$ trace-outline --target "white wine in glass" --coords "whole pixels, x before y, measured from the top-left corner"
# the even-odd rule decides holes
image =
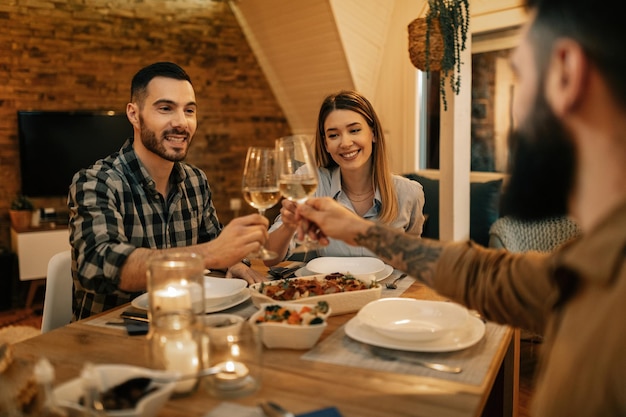
[[[281,195],[278,187],[277,166],[276,152],[274,148],[250,147],[247,153],[243,176],[242,187],[243,197],[247,203],[258,210],[259,214],[264,215],[266,209],[270,208],[277,204]],[[249,258],[253,258],[266,260],[275,258],[279,255],[262,247],[256,252],[248,255]]]
[[[307,178],[301,180],[297,178],[292,178],[290,179],[284,179],[279,182],[279,187],[281,194],[290,200],[298,203],[302,203],[306,201],[310,195],[314,193],[317,187],[317,183],[315,179]]]
[[[309,151],[309,144],[308,137],[303,135],[296,135],[279,138],[276,142],[276,146],[279,176],[278,181],[281,194],[288,200],[301,204],[305,202],[309,197],[315,193],[318,185],[318,170]],[[297,242],[302,245],[304,250],[318,248],[318,243],[310,239],[307,234],[304,242]]]

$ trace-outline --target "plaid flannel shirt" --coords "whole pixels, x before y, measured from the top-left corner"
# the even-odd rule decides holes
[[[182,162],[176,163],[170,177],[171,189],[166,200],[156,191],[155,183],[135,153],[130,138],[119,151],[75,174],[69,191],[68,204],[70,211],[70,241],[72,248],[72,272],[74,283],[73,320],[81,319],[128,302],[141,293],[128,293],[119,289],[120,269],[131,252],[137,248],[149,248],[160,249],[188,246],[212,240],[220,233],[222,227],[217,217],[211,198],[211,192],[206,176],[202,170]]]

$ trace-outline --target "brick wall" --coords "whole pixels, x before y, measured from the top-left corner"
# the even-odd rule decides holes
[[[241,198],[240,179],[246,150],[249,145],[272,145],[274,138],[289,133],[289,126],[264,77],[227,3],[207,0],[14,0],[0,3],[0,246],[10,246],[8,208],[13,197],[19,191],[20,183],[16,112],[23,109],[51,110],[108,109],[123,111],[129,98],[130,78],[140,67],[156,61],[165,60],[176,62],[186,69],[192,78],[199,107],[199,127],[187,160],[206,171],[214,193],[215,204],[222,221],[227,223],[232,217],[229,207],[230,198]],[[64,207],[65,197],[33,201],[39,206]],[[243,204],[243,214],[254,211]]]

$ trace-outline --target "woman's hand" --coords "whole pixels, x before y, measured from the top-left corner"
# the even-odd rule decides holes
[[[280,210],[281,218],[283,225],[284,226],[292,230],[296,229],[299,223],[296,216],[297,207],[296,203],[286,199],[282,199],[282,206]]]
[[[268,279],[264,276],[258,272],[244,264],[240,262],[228,268],[226,276],[228,278],[238,278],[243,279],[250,284],[255,284],[253,283],[267,281]]]
[[[328,237],[342,240],[351,245],[357,245],[355,240],[358,235],[364,233],[373,223],[362,218],[341,205],[329,197],[322,197],[309,199],[303,204],[298,207],[296,218],[302,223],[302,227],[298,231],[298,238],[302,238],[305,232],[312,237],[317,237],[321,244],[328,244]]]

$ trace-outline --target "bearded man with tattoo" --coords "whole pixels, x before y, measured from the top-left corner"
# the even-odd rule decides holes
[[[622,74],[626,64],[626,37],[620,13],[610,13],[588,0],[527,0],[529,17],[511,62],[516,78],[514,113],[518,126],[510,139],[514,157],[510,181],[503,195],[505,210],[519,218],[531,220],[560,215],[570,215],[582,229],[582,235],[550,254],[533,252],[520,254],[482,247],[472,242],[443,242],[417,238],[360,218],[328,198],[312,199],[298,209],[302,229],[325,243],[329,237],[369,248],[388,263],[411,274],[441,294],[480,312],[488,319],[533,331],[544,336],[531,412],[535,416],[626,416],[626,332],[621,317],[626,317],[626,77]]]

